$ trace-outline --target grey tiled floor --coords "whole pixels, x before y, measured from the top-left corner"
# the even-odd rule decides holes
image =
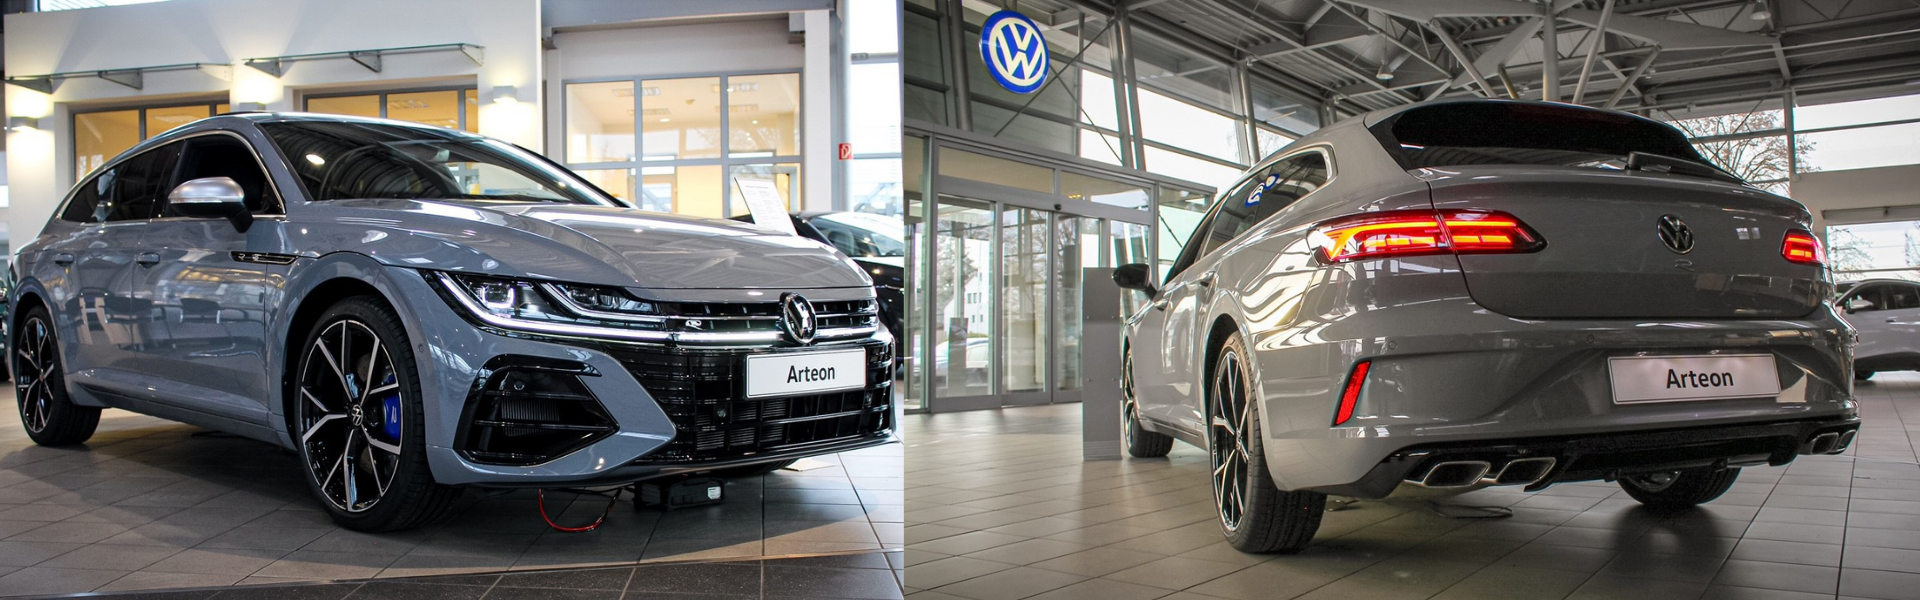
[[[1169,459],[1080,462],[1078,404],[910,417],[904,423],[907,452],[907,591],[911,600],[1153,600],[1276,600],[1288,598],[1629,598],[1637,600],[1836,598],[1920,599],[1920,465],[1915,464],[1916,441],[1920,441],[1920,373],[1892,373],[1858,387],[1865,423],[1859,443],[1845,456],[1802,458],[1786,468],[1746,468],[1733,490],[1713,503],[1681,514],[1653,514],[1608,483],[1560,485],[1535,495],[1494,488],[1438,501],[1355,502],[1331,507],[1311,548],[1294,555],[1248,555],[1226,546],[1214,522],[1204,453],[1178,442]],[[1512,518],[1495,520],[1449,518],[1436,511],[1465,512],[1484,506],[1512,507]]]
[[[33,445],[20,429],[16,410],[0,410],[0,595],[34,595],[488,572],[655,561],[773,556],[895,548],[902,546],[902,450],[898,444],[820,458],[833,466],[802,472],[789,471],[729,482],[727,504],[662,513],[621,503],[599,531],[571,534],[550,531],[538,515],[531,490],[491,496],[470,492],[447,520],[415,531],[373,535],[335,528],[310,497],[293,456],[267,444],[122,411],[105,411],[98,434],[81,448],[46,448]],[[549,494],[548,510],[567,525],[591,521],[605,506],[602,498]]]
[[[416,577],[274,586],[250,586],[128,593],[104,593],[85,597],[118,600],[250,600],[254,599],[345,600],[507,600],[532,599],[597,600],[685,599],[690,600],[756,600],[766,598],[808,598],[820,600],[899,600],[899,552],[892,551],[793,558],[656,563],[621,567],[526,571],[498,574]]]

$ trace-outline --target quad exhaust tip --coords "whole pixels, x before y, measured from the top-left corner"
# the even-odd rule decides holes
[[[1855,439],[1857,434],[1857,430],[1848,430],[1840,435],[1839,441],[1833,451],[1836,454],[1840,453],[1847,449]]]
[[[1491,471],[1492,465],[1486,461],[1449,461],[1435,464],[1418,483],[1423,487],[1434,488],[1458,488],[1476,485]]]
[[[1551,457],[1539,457],[1535,458],[1525,458],[1509,461],[1501,470],[1498,475],[1483,480],[1483,482],[1492,485],[1525,485],[1534,483],[1547,475],[1557,463],[1556,459]]]
[[[1839,446],[1839,441],[1840,437],[1838,433],[1830,432],[1815,435],[1809,443],[1808,446],[1807,454],[1819,455],[1830,454],[1834,452]]]

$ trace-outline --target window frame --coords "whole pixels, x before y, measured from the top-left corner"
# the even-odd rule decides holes
[[[608,195],[639,210],[645,203],[641,191],[645,186],[646,169],[650,167],[687,167],[718,166],[721,178],[720,219],[741,216],[731,213],[736,201],[730,178],[734,168],[760,166],[775,168],[790,164],[795,168],[792,192],[787,199],[791,211],[801,208],[802,186],[806,177],[807,133],[804,126],[804,116],[809,108],[806,104],[806,78],[801,68],[684,73],[569,79],[558,82],[561,90],[557,111],[557,128],[548,134],[559,136],[559,156],[554,161],[570,171],[625,170],[630,172],[629,185],[624,199]],[[644,140],[643,84],[647,81],[718,78],[720,90],[720,152],[717,158],[646,160]],[[728,91],[730,78],[755,76],[793,75],[797,81],[795,137],[797,154],[748,157],[732,157],[731,97]],[[569,86],[576,84],[631,82],[633,86],[634,136],[634,161],[574,162],[567,149],[569,115],[568,102]],[[682,214],[677,204],[671,214]]]
[[[1224,207],[1226,198],[1233,197],[1256,178],[1251,175],[1258,173],[1261,178],[1275,165],[1308,152],[1317,152],[1323,155],[1328,171],[1326,182],[1313,192],[1303,195],[1291,202],[1288,206],[1297,205],[1330,186],[1337,181],[1339,173],[1332,146],[1323,142],[1303,147],[1284,154],[1276,153],[1274,157],[1261,162],[1258,166],[1250,169],[1226,191],[1217,194],[1205,217],[1195,227],[1180,255],[1171,266],[1163,283],[1170,282],[1206,254],[1197,249],[1206,244],[1204,239],[1200,244],[1195,244],[1195,238],[1211,230],[1213,224]],[[1224,241],[1216,248],[1224,248],[1259,228],[1257,222],[1232,238]],[[1260,221],[1264,222],[1284,212],[1287,207],[1283,207]]]
[[[79,119],[82,115],[126,111],[131,110],[136,112],[136,133],[138,140],[135,144],[93,170],[86,173],[75,173],[76,181],[113,164],[128,151],[138,147],[150,139],[165,132],[149,134],[147,130],[147,111],[152,110],[193,107],[206,107],[210,118],[232,113],[231,104],[226,100],[208,100],[204,101],[147,105],[121,106],[104,106],[69,112],[67,122],[68,128],[69,156],[77,170],[78,158],[78,141],[76,137]],[[229,106],[228,112],[220,112],[217,108],[223,105]]]
[[[456,92],[457,122],[453,130],[477,133],[477,129],[468,129],[469,124],[479,115],[469,115],[466,104],[464,92],[473,92],[477,101],[480,97],[477,86],[473,85],[462,85],[458,86],[444,86],[351,92],[327,92],[304,94],[300,96],[301,112],[312,112],[309,107],[312,100],[319,99],[346,98],[372,95],[376,97],[379,114],[376,118],[389,119],[388,95],[403,94],[452,91]],[[406,122],[432,126],[427,124],[408,121]]]

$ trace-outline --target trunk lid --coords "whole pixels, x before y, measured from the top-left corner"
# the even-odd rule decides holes
[[[1790,318],[1808,315],[1828,293],[1822,267],[1787,262],[1780,251],[1788,230],[1809,228],[1810,214],[1799,203],[1752,189],[1702,178],[1649,172],[1554,166],[1502,165],[1498,166],[1456,166],[1421,172],[1431,185],[1435,208],[1497,210],[1516,216],[1546,241],[1545,249],[1525,254],[1463,254],[1458,257],[1473,300],[1492,311],[1519,318]],[[1683,253],[1669,246],[1659,231],[1663,217],[1675,217],[1691,235],[1692,247]]]

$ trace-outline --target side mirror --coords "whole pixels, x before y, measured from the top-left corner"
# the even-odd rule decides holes
[[[1860,311],[1873,308],[1872,302],[1862,298],[1856,297],[1847,301],[1844,306],[1845,311],[1850,314]]]
[[[227,177],[210,177],[187,181],[174,188],[168,197],[168,211],[174,215],[198,218],[225,218],[231,221],[237,230],[243,232],[247,231],[253,220],[245,201],[245,193],[238,183]]]
[[[1150,266],[1145,264],[1126,264],[1115,268],[1112,273],[1113,280],[1119,288],[1141,291],[1150,298],[1157,297],[1157,291],[1152,281],[1152,272]]]

